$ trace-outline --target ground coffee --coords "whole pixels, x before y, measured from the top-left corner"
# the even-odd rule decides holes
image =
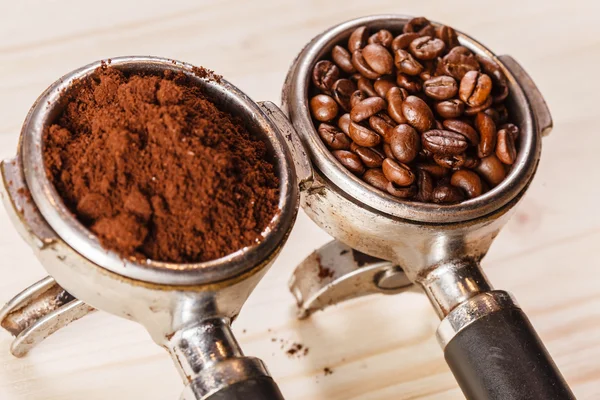
[[[219,109],[203,95],[202,89],[191,84],[186,75],[167,72],[160,76],[132,74],[128,75],[112,67],[105,66],[96,70],[92,76],[75,84],[67,95],[66,107],[53,126],[45,133],[43,154],[47,173],[68,207],[84,225],[97,235],[103,246],[124,256],[180,263],[200,262],[219,258],[258,241],[277,210],[279,183],[272,162],[266,159],[267,152],[265,143],[252,137],[240,120]]]

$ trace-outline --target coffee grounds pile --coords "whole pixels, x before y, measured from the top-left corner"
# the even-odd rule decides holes
[[[272,163],[268,161],[266,145],[251,136],[240,120],[220,110],[204,96],[202,89],[190,84],[186,75],[167,72],[160,76],[135,74],[127,75],[112,67],[102,66],[90,77],[76,83],[67,95],[66,107],[53,126],[45,132],[43,153],[47,173],[68,207],[84,225],[97,235],[103,246],[123,256],[178,263],[202,262],[219,258],[256,243],[276,212],[279,193],[279,182]]]

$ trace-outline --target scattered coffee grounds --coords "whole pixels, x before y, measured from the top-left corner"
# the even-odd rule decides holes
[[[317,255],[318,269],[318,278],[321,280],[333,277],[334,273],[335,272],[331,269],[322,265],[320,256]]]
[[[330,368],[328,367],[324,367],[323,372],[325,376],[332,375],[334,371]]]
[[[45,134],[43,154],[47,173],[67,206],[86,227],[96,234],[103,246],[124,256],[179,263],[202,262],[219,258],[257,242],[277,210],[279,182],[272,163],[268,161],[266,145],[251,136],[240,120],[219,109],[182,73],[166,72],[162,75],[126,74],[105,64],[90,77],[76,83],[67,95],[66,108]]]
[[[391,32],[385,29],[369,32],[368,26],[361,26],[351,33],[349,40],[334,47],[329,58],[318,61],[313,68],[310,107],[319,135],[337,160],[350,171],[375,188],[402,199],[449,204],[480,196],[503,181],[517,157],[519,128],[510,122],[505,100],[509,93],[507,80],[498,64],[487,58],[473,54],[467,47],[460,46],[456,32],[449,26],[434,26],[424,17],[409,20],[401,32]]]

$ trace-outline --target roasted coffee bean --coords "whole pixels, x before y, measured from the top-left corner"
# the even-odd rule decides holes
[[[318,94],[311,99],[310,104],[310,108],[313,116],[316,120],[324,122],[330,121],[336,117],[338,112],[338,106],[335,100],[331,97],[327,95],[322,94]]]
[[[452,28],[448,26],[443,25],[438,27],[436,31],[436,37],[443,41],[447,49],[449,50],[459,45],[458,37],[456,31]]]
[[[492,80],[488,75],[477,71],[468,71],[460,82],[459,93],[459,98],[469,106],[474,107],[480,106],[484,104],[490,95],[492,86]]]
[[[478,146],[478,156],[481,158],[489,156],[495,150],[497,138],[496,127],[491,117],[483,112],[479,112],[475,118],[475,126],[480,136],[480,142]]]
[[[369,97],[360,89],[355,91],[351,94],[351,95],[349,100],[351,108],[358,104],[364,100]]]
[[[422,72],[423,66],[407,51],[400,49],[395,51],[394,63],[397,69],[401,72],[405,74],[413,76],[418,75]]]
[[[387,48],[391,48],[390,47],[394,38],[391,32],[387,30],[383,29],[375,33],[369,37],[368,42],[370,44],[379,44]]]
[[[369,44],[362,49],[362,54],[364,59],[370,67],[373,70],[379,74],[383,75],[387,74],[391,74],[394,65],[394,61],[392,56],[388,50],[383,46],[379,44],[373,43],[374,44]]]
[[[504,129],[510,132],[514,142],[517,143],[519,136],[520,131],[517,125],[511,123],[507,123],[500,126],[500,129]]]
[[[468,142],[464,136],[455,132],[447,130],[436,130],[425,131],[422,135],[422,145],[433,153],[439,155],[446,156],[462,154],[468,147]]]
[[[406,165],[389,158],[386,158],[383,162],[382,166],[382,170],[386,178],[392,182],[399,186],[408,186],[412,184],[415,180],[415,176],[410,167]]]
[[[379,115],[374,115],[369,118],[369,127],[377,133],[383,138],[384,142],[389,143],[391,140],[391,136],[395,123],[391,122]]]
[[[338,80],[340,73],[339,68],[335,64],[330,61],[326,60],[321,60],[314,65],[312,76],[313,84],[318,88],[324,91],[329,91],[332,87],[334,83]]]
[[[407,164],[413,161],[417,156],[421,148],[420,137],[416,130],[407,124],[400,124],[392,129],[390,141],[390,147],[395,159],[401,162]]]
[[[446,183],[439,183],[434,189],[432,195],[432,200],[434,203],[447,204],[452,204],[457,203],[463,201],[465,196],[462,191],[458,188]]]
[[[383,191],[387,191],[387,185],[389,184],[389,180],[385,176],[380,168],[374,169],[369,169],[363,174],[362,178],[365,182]]]
[[[479,166],[475,170],[493,187],[497,186],[505,178],[506,174],[505,168],[503,163],[497,158],[495,154],[491,155],[481,159]]]
[[[349,133],[349,128],[351,120],[349,115],[351,114],[347,113],[341,116],[338,120],[338,126],[347,136]]]
[[[466,137],[469,141],[471,145],[476,146],[479,144],[480,140],[479,134],[477,132],[471,125],[466,122],[462,120],[454,119],[446,119],[443,123],[444,128],[461,134]]]
[[[419,163],[416,166],[418,170],[426,171],[427,172],[434,177],[438,179],[446,177],[449,174],[450,170],[435,163],[429,162]]]
[[[381,167],[384,159],[385,159],[384,155],[379,153],[378,151],[373,148],[363,147],[354,145],[351,150],[358,155],[363,163],[369,168],[377,168]]]
[[[384,143],[382,147],[386,158],[394,159],[394,156],[391,150],[390,144]]]
[[[504,104],[500,104],[493,107],[498,113],[499,117],[498,118],[497,125],[500,125],[505,124],[508,120],[508,110]]]
[[[400,35],[395,38],[394,39],[391,46],[394,52],[400,49],[407,49],[411,42],[417,38],[421,36],[420,34],[413,32],[409,33],[404,33]]]
[[[433,27],[428,19],[424,17],[415,17],[408,21],[406,25],[403,28],[403,32],[406,33],[416,32],[422,35],[430,33],[430,28],[434,28]]]
[[[374,87],[373,83],[371,80],[361,76],[357,81],[357,85],[358,89],[365,93],[367,97],[374,97],[378,96],[378,94]]]
[[[333,85],[331,89],[332,96],[341,107],[343,110],[348,112],[352,107],[350,101],[352,95],[356,89],[356,85],[351,80],[347,79],[338,79]]]
[[[451,177],[451,185],[459,188],[463,190],[466,194],[469,199],[476,197],[481,195],[483,191],[482,187],[482,183],[481,179],[478,174],[472,171],[467,170],[463,169],[454,172]]]
[[[377,96],[384,98],[386,97],[387,91],[393,87],[397,87],[394,81],[387,77],[379,77],[373,84],[373,86]]]
[[[411,93],[416,94],[421,91],[422,87],[422,83],[418,78],[409,76],[398,72],[396,82],[399,87],[404,89]]]
[[[439,165],[445,168],[452,169],[457,169],[463,166],[465,162],[466,158],[465,152],[457,155],[446,155],[448,156],[437,155],[437,154],[433,156],[434,161]]]
[[[498,125],[499,123],[499,113],[493,108],[488,108],[483,111],[483,112],[491,117],[495,124]]]
[[[435,106],[437,113],[442,117],[447,119],[460,117],[463,113],[465,109],[465,104],[461,100],[457,99],[452,99],[437,103]]]
[[[361,50],[357,50],[352,53],[352,63],[356,70],[363,76],[369,79],[377,79],[381,74],[373,70],[370,66],[365,60]]]
[[[368,39],[368,28],[365,26],[361,26],[356,29],[352,33],[349,38],[347,48],[352,55],[355,51],[362,49],[367,43]]]
[[[432,200],[433,190],[435,185],[434,180],[431,175],[427,172],[423,170],[418,170],[416,179],[417,185],[417,193],[415,196],[415,200],[422,202],[429,202]]]
[[[434,77],[435,75],[436,70],[437,66],[437,60],[431,60],[427,61],[422,61],[423,70],[420,72],[419,76],[421,80],[426,81]]]
[[[466,116],[474,116],[478,113],[484,111],[492,105],[492,98],[490,95],[487,100],[484,104],[480,106],[474,107],[467,106],[465,109],[464,114]]]
[[[445,48],[444,42],[440,39],[429,36],[423,36],[412,41],[409,46],[410,51],[417,59],[422,60],[432,60],[436,58],[441,55]]]
[[[350,114],[351,119],[355,122],[360,122],[376,114],[385,109],[387,105],[384,99],[377,97],[370,97],[356,104],[352,108]]]
[[[513,137],[511,133],[506,129],[500,129],[497,133],[496,155],[501,162],[508,165],[511,165],[515,162],[517,153]]]
[[[351,151],[343,150],[332,151],[332,153],[341,164],[351,172],[356,175],[362,175],[366,169],[359,156]]]
[[[414,197],[417,193],[417,189],[416,185],[413,185],[406,187],[399,186],[394,183],[390,181],[387,186],[387,192],[392,195],[399,198],[410,198]]]
[[[351,74],[356,72],[351,60],[352,58],[351,53],[342,46],[336,45],[332,51],[332,58],[335,63],[340,69],[346,73]]]
[[[336,127],[332,125],[325,123],[320,123],[318,130],[319,135],[327,146],[329,148],[333,150],[345,150],[349,149],[352,142],[346,134]]]
[[[407,98],[402,90],[405,90],[395,87],[390,89],[387,93],[386,98],[388,105],[387,111],[389,116],[395,121],[399,124],[406,123],[407,121],[402,111],[402,105],[405,99]]]
[[[367,128],[355,122],[351,121],[349,128],[349,135],[352,140],[360,146],[367,147],[372,147],[376,146],[381,142],[381,138],[378,134]]]
[[[458,85],[455,79],[449,76],[444,75],[429,79],[423,83],[423,90],[426,95],[436,100],[445,100],[449,99],[453,97],[457,94],[458,90]]]
[[[434,118],[433,113],[427,104],[421,98],[414,96],[408,96],[402,104],[402,113],[410,125],[412,126],[420,132],[424,132],[430,129],[434,123]]]
[[[497,104],[505,100],[509,92],[508,83],[506,78],[499,65],[494,61],[486,57],[478,55],[476,57],[482,69],[493,81],[492,90],[493,103]]]
[[[480,162],[480,158],[475,155],[472,155],[467,153],[463,164],[463,168],[474,169],[478,166]]]
[[[447,55],[443,57],[440,67],[445,75],[449,75],[459,81],[463,78],[466,73],[470,71],[478,71],[480,68],[479,64],[471,52],[463,47],[459,46],[452,49]],[[467,51],[466,55],[462,49]]]

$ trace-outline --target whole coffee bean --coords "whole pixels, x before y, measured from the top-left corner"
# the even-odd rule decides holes
[[[454,119],[446,119],[443,123],[444,128],[461,134],[466,137],[469,141],[471,145],[476,146],[479,144],[480,140],[479,135],[475,129],[471,125],[466,122],[462,120]]]
[[[436,130],[425,131],[422,135],[422,145],[433,153],[439,155],[446,156],[462,154],[468,147],[468,142],[464,136],[456,132],[445,130]]]
[[[491,117],[495,124],[498,125],[499,123],[499,113],[493,108],[488,108],[483,111],[483,112]]]
[[[498,184],[502,182],[506,175],[504,164],[497,158],[495,154],[493,154],[487,157],[482,158],[480,164],[475,170],[493,187],[497,186]]]
[[[448,156],[437,155],[437,154],[433,156],[434,161],[439,165],[445,168],[452,169],[457,169],[463,166],[465,162],[466,158],[465,152],[457,155],[446,155]]]
[[[367,98],[368,98],[366,94],[361,90],[360,89],[355,91],[351,94],[349,101],[351,108],[358,104]]]
[[[492,97],[490,96],[489,95],[485,103],[479,106],[474,107],[468,106],[465,108],[464,115],[469,116],[473,116],[480,112],[484,111],[492,105]]]
[[[358,155],[363,163],[369,168],[378,168],[382,166],[383,161],[385,158],[383,154],[381,154],[373,148],[363,147],[354,145],[356,146],[352,146],[351,150]]]
[[[417,193],[417,189],[416,185],[412,185],[407,187],[403,187],[395,184],[395,183],[390,181],[387,186],[387,192],[392,195],[399,198],[410,198],[414,197]]]
[[[379,44],[374,43],[366,45],[362,50],[363,57],[372,70],[382,75],[391,74],[393,69],[394,63],[392,56],[388,50],[383,46]]]
[[[429,79],[423,83],[423,90],[426,95],[436,100],[445,100],[449,99],[453,97],[457,94],[458,90],[458,85],[455,79],[449,76],[444,75]]]
[[[378,96],[378,94],[374,88],[373,82],[369,79],[362,76],[357,80],[357,85],[358,89],[362,91],[366,96],[367,97],[373,97]]]
[[[501,162],[508,165],[511,165],[515,162],[517,154],[515,145],[513,137],[511,133],[506,129],[502,129],[497,132],[497,136],[496,155]]]
[[[423,71],[423,67],[409,52],[401,49],[395,51],[394,63],[397,69],[401,72],[405,74],[413,76],[418,75]]]
[[[383,138],[384,142],[389,143],[391,140],[391,136],[395,123],[390,122],[379,115],[374,115],[369,118],[369,127],[377,133]]]
[[[357,145],[365,147],[372,147],[377,146],[381,142],[381,138],[378,134],[367,128],[355,122],[351,121],[349,128],[349,136]]]
[[[494,61],[486,57],[478,55],[476,57],[482,69],[493,81],[492,90],[493,103],[497,104],[505,100],[509,92],[508,83],[506,78],[499,65]]]
[[[446,183],[439,183],[434,189],[432,195],[432,200],[434,203],[445,204],[452,204],[460,202],[464,199],[464,195],[462,191],[458,188]]]
[[[464,169],[456,171],[452,174],[451,181],[451,185],[459,188],[463,190],[470,199],[481,195],[483,191],[482,187],[482,183],[481,179],[478,174],[472,171],[466,170]]]
[[[437,60],[431,60],[427,61],[424,61],[421,63],[424,69],[420,72],[419,77],[424,81],[426,81],[434,77],[436,72],[437,64]]]
[[[407,124],[400,124],[393,128],[391,133],[390,146],[392,152],[396,160],[407,164],[413,161],[419,153],[421,146],[420,137],[416,130]]]
[[[382,147],[386,158],[394,159],[394,156],[391,150],[390,144],[384,143]]]
[[[464,159],[463,168],[474,169],[478,166],[480,162],[480,158],[474,155],[468,154],[468,152]]]
[[[352,32],[349,38],[347,47],[351,54],[358,50],[362,49],[367,44],[368,38],[368,28],[365,26],[360,26]]]
[[[337,160],[347,169],[352,173],[356,175],[362,175],[365,171],[365,167],[358,155],[352,152],[345,150],[336,150],[331,152]]]
[[[411,42],[417,38],[421,36],[420,34],[415,32],[410,32],[412,33],[404,33],[400,35],[395,38],[394,39],[391,46],[394,52],[400,49],[407,49]]]
[[[416,32],[422,35],[430,33],[433,27],[428,19],[424,17],[415,17],[408,21],[406,25],[402,28],[404,33]]]
[[[383,191],[387,191],[387,187],[389,180],[385,176],[380,168],[368,169],[362,177],[364,181],[374,187]]]
[[[510,132],[514,142],[516,143],[519,137],[520,130],[519,129],[516,125],[511,123],[507,123],[500,126],[500,129],[504,129]]]
[[[336,117],[338,112],[338,106],[335,100],[331,97],[327,95],[322,94],[318,94],[310,100],[310,106],[311,112],[314,118],[319,121],[326,122],[330,121]]]
[[[415,176],[410,167],[406,165],[389,158],[386,158],[383,162],[382,166],[382,170],[386,178],[390,181],[400,186],[408,186],[412,184],[415,180]]]
[[[477,71],[469,71],[464,76],[460,83],[459,94],[460,99],[465,102],[468,106],[475,107],[480,106],[485,103],[490,95],[492,86],[492,80],[488,75]]]
[[[441,55],[445,48],[444,42],[440,39],[429,36],[423,36],[412,41],[409,46],[410,51],[417,59],[422,60],[432,60],[436,58]]]
[[[387,48],[391,48],[390,47],[394,38],[391,32],[387,30],[383,29],[380,30],[369,37],[368,42],[370,44],[379,44]]]
[[[460,117],[463,113],[465,109],[465,104],[461,100],[457,99],[452,99],[437,103],[435,106],[437,113],[442,117],[447,119]]]
[[[415,196],[415,200],[422,202],[430,202],[432,199],[433,192],[435,184],[434,185],[434,180],[431,175],[427,172],[423,170],[418,170],[416,182],[417,182],[417,193]]]
[[[377,97],[370,97],[362,101],[352,107],[350,114],[351,119],[355,122],[359,122],[364,120],[376,114],[385,109],[387,105],[384,99]]]
[[[459,45],[458,37],[456,31],[452,28],[448,26],[443,25],[438,27],[436,31],[436,35],[439,39],[443,41],[447,49],[451,49]]]
[[[334,83],[338,80],[340,73],[339,69],[335,64],[330,61],[325,60],[321,60],[314,65],[312,76],[312,80],[314,85],[318,88],[325,91],[329,91],[332,87]]]
[[[399,87],[404,89],[411,93],[415,94],[421,91],[422,87],[422,82],[418,79],[420,78],[412,77],[398,72],[396,82]]]
[[[351,120],[349,115],[351,114],[347,113],[341,116],[338,120],[338,126],[347,136],[349,133],[349,128]]]
[[[416,166],[418,170],[425,171],[434,177],[438,179],[446,177],[449,174],[450,170],[435,163],[427,162],[419,163]]]
[[[470,71],[478,71],[480,68],[479,64],[476,59],[467,48],[467,55],[462,51],[463,47],[459,46],[454,48],[446,55],[443,58],[440,66],[444,74],[449,75],[459,81],[463,78],[466,73]]]
[[[390,117],[399,124],[406,123],[407,121],[402,111],[402,105],[406,97],[404,92],[401,91],[404,90],[397,87],[395,87],[390,89],[387,93],[386,97],[388,104],[387,112]]]
[[[363,57],[362,50],[356,50],[352,55],[352,63],[355,68],[360,74],[369,79],[374,79],[378,78],[381,74],[373,70]]]
[[[338,79],[331,88],[332,96],[336,101],[342,108],[343,110],[348,112],[352,107],[350,101],[352,95],[356,89],[356,85],[351,80],[347,79]]]
[[[489,156],[495,150],[497,137],[496,131],[496,127],[491,117],[483,112],[479,112],[475,118],[475,126],[478,131],[480,135],[480,142],[478,146],[478,156],[481,158]]]
[[[386,97],[387,91],[393,87],[397,87],[394,81],[387,77],[379,77],[373,84],[374,89],[377,94],[377,96],[384,98]]]
[[[343,47],[338,45],[336,45],[332,50],[332,58],[335,63],[340,69],[346,73],[351,74],[357,72],[352,64],[351,57],[352,59],[350,52]]]
[[[335,150],[346,150],[350,148],[351,142],[350,138],[346,134],[336,127],[322,122],[319,126],[318,131],[319,135],[328,148]]]
[[[430,129],[434,123],[434,118],[433,113],[427,104],[421,98],[414,96],[408,96],[402,104],[402,112],[408,123],[420,132],[424,132]]]

